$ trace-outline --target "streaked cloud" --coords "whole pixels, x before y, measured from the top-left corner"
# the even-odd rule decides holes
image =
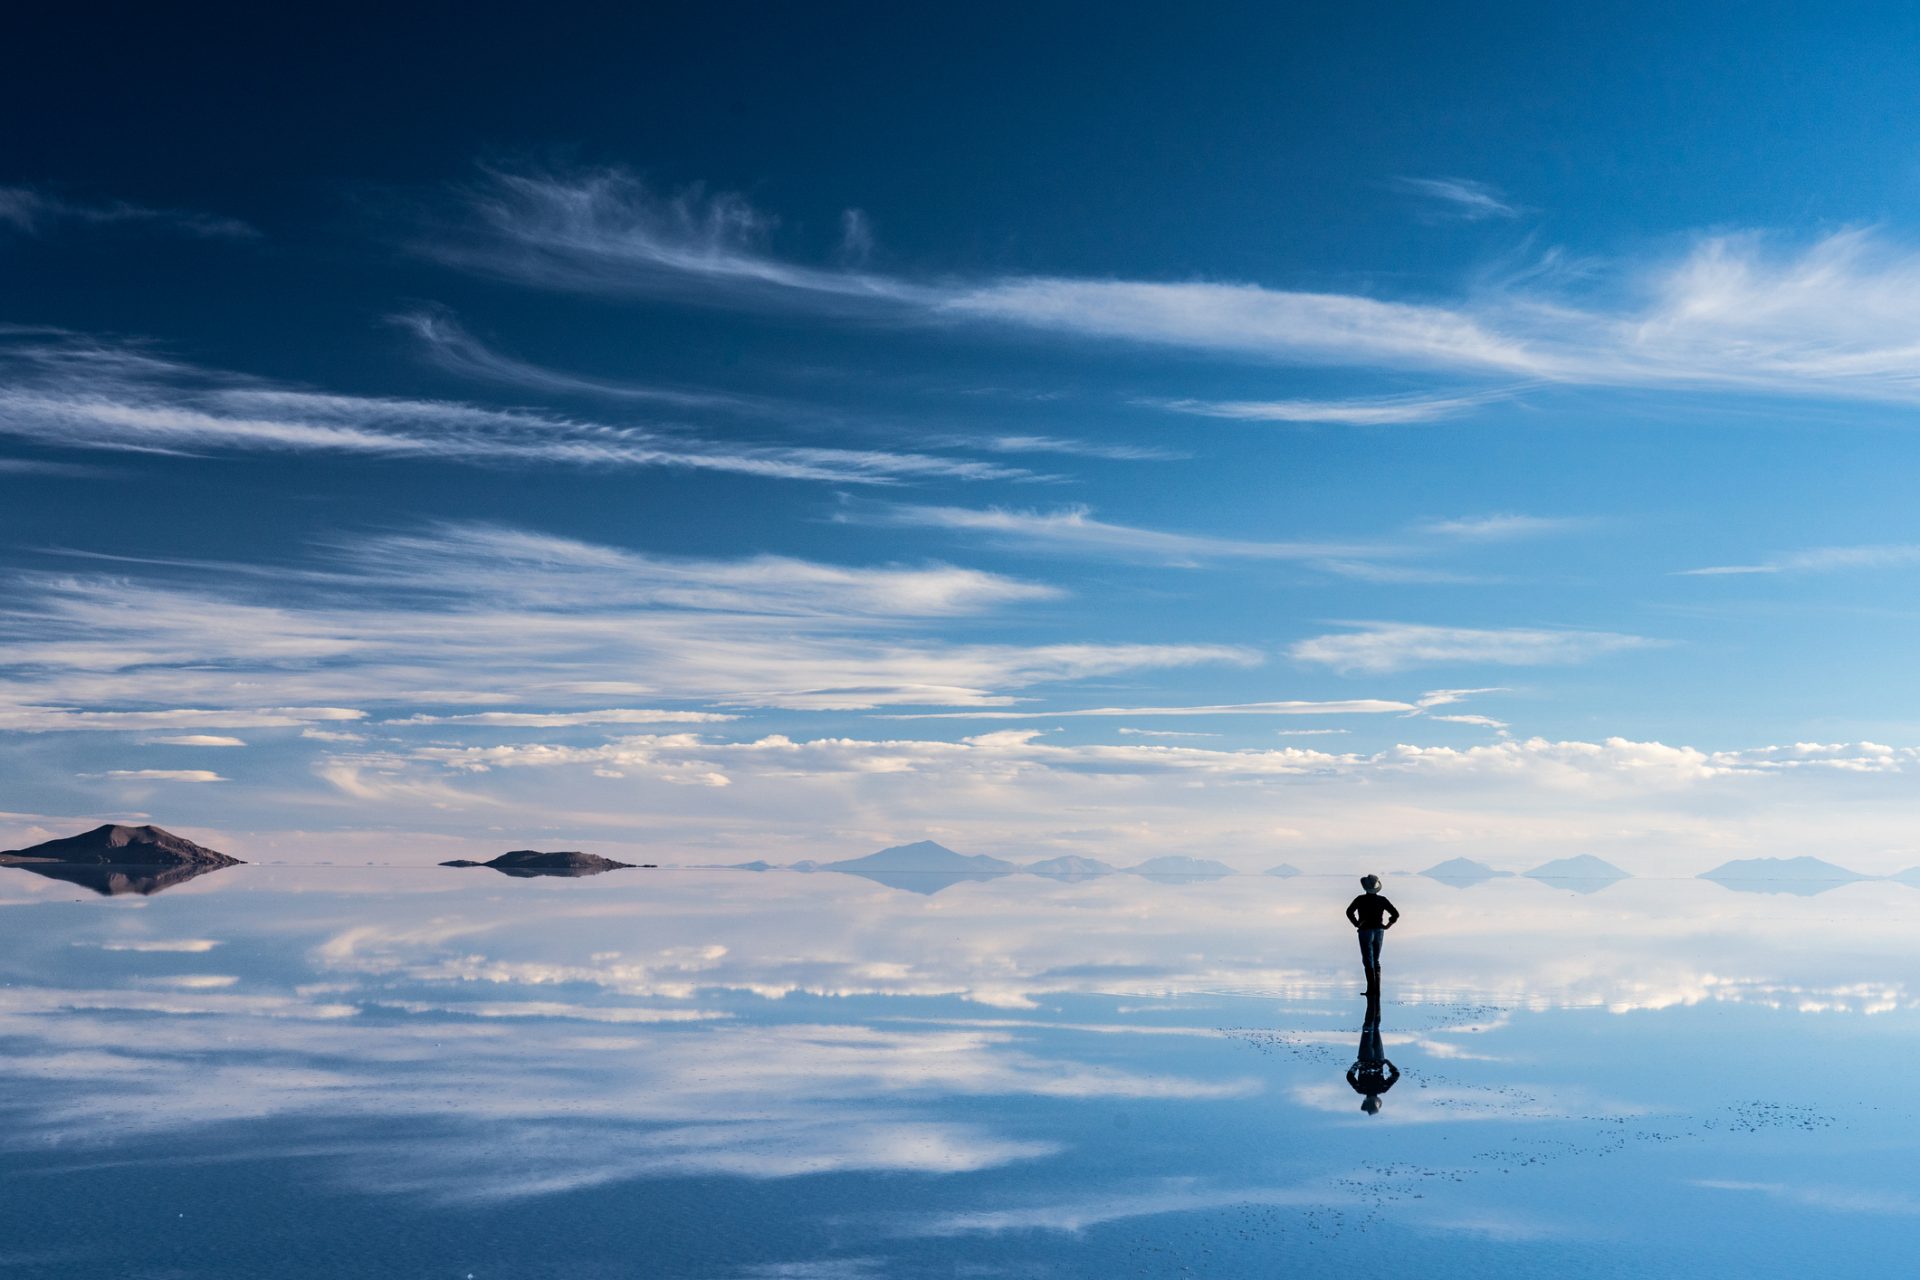
[[[1519,217],[1522,211],[1508,201],[1498,188],[1480,181],[1451,177],[1402,177],[1396,183],[1401,189],[1430,201],[1430,208],[1438,215],[1469,222]]]
[[[1413,704],[1400,701],[1377,699],[1277,701],[1211,705],[1108,707],[1062,710],[971,711],[926,713],[891,713],[876,718],[907,720],[920,719],[1027,720],[1088,717],[1112,718],[1121,717],[1252,715],[1363,715],[1413,712],[1419,709]]]
[[[223,782],[229,780],[215,772],[203,770],[132,769],[128,770],[108,770],[104,776],[114,779],[200,783]]]
[[[1088,507],[1068,507],[1050,511],[901,504],[870,504],[838,511],[834,518],[842,522],[939,529],[978,534],[1019,545],[1070,552],[1145,557],[1190,565],[1218,557],[1301,561],[1324,565],[1349,559],[1386,554],[1391,549],[1376,544],[1341,542],[1243,540],[1125,526],[1096,519]]]
[[[244,747],[248,744],[242,739],[230,736],[202,734],[190,734],[158,737],[146,739],[149,744],[220,748],[235,748]]]
[[[1648,638],[1614,632],[1518,628],[1486,629],[1386,623],[1358,624],[1353,630],[1308,638],[1292,645],[1287,652],[1296,661],[1332,667],[1343,672],[1377,674],[1433,665],[1553,665],[1577,663],[1611,653],[1647,647],[1659,643]]]
[[[1503,513],[1481,516],[1427,521],[1417,526],[1422,533],[1469,542],[1493,542],[1566,533],[1590,526],[1593,521],[1572,517],[1544,517],[1512,513]]]
[[[278,728],[361,719],[365,713],[356,709],[333,707],[262,708],[241,706],[225,708],[174,707],[162,710],[94,710],[10,701],[26,691],[20,683],[0,683],[0,731],[18,732],[123,731],[201,728]],[[21,651],[0,644],[0,665]]]
[[[1679,251],[1627,259],[1604,280],[1519,270],[1440,302],[1280,288],[1242,282],[1027,276],[917,278],[846,267],[805,265],[773,251],[774,221],[739,198],[695,189],[663,197],[621,170],[492,173],[462,194],[460,219],[422,243],[422,251],[464,268],[546,287],[600,293],[649,293],[716,306],[796,309],[915,324],[967,323],[1288,363],[1406,369],[1587,386],[1648,386],[1914,401],[1920,392],[1910,373],[1920,331],[1920,250],[1872,228],[1854,227],[1799,240],[1755,231],[1702,233]],[[1424,178],[1420,191],[1458,210],[1512,208],[1492,190],[1456,179]],[[1428,403],[1345,405],[1346,421],[1399,420],[1446,406]],[[1272,414],[1341,414],[1341,404],[1281,399],[1265,403]]]
[[[0,226],[28,235],[44,235],[64,224],[96,226],[128,225],[149,227],[208,239],[254,239],[260,235],[257,229],[237,219],[188,210],[156,208],[121,201],[88,202],[71,199],[42,187],[0,185]]]
[[[1840,571],[1907,568],[1920,564],[1920,544],[1882,544],[1810,549],[1751,564],[1712,566],[1678,571],[1678,576],[1723,576],[1764,574],[1836,572]]]
[[[1257,401],[1218,401],[1182,399],[1141,402],[1180,413],[1251,422],[1329,423],[1361,426],[1390,425],[1426,422],[1454,416],[1489,403],[1498,397],[1491,395],[1409,396],[1364,400],[1319,400],[1297,399]]]
[[[1059,597],[1045,584],[945,564],[846,566],[784,557],[672,558],[496,525],[446,524],[343,542],[307,568],[149,561],[138,575],[26,574],[15,579],[0,620],[0,729],[39,731],[81,729],[196,732],[277,727],[308,729],[321,741],[357,734],[368,704],[433,718],[413,723],[556,725],[655,721],[714,723],[744,707],[856,709],[890,706],[999,706],[1033,685],[1192,664],[1252,665],[1257,652],[1221,644],[984,643],[928,636],[929,624]],[[311,698],[312,706],[261,709],[244,698],[262,689]],[[687,704],[665,712],[608,705],[612,698],[669,698]]]
[[[606,709],[607,710],[562,713],[514,712],[495,711],[449,715],[420,714],[385,722],[392,725],[465,724],[500,727],[526,727],[547,728],[631,724],[688,723],[719,723],[738,719],[735,715],[710,712],[634,709]]]
[[[545,367],[495,350],[472,335],[445,309],[431,308],[393,315],[389,321],[413,336],[431,361],[446,370],[469,378],[564,394],[581,394],[659,404],[682,409],[715,409],[770,414],[789,408],[777,402],[757,397],[693,388],[665,387],[590,377]]]
[[[475,465],[547,465],[614,468],[661,468],[846,484],[891,484],[916,479],[1020,479],[1031,473],[995,462],[911,452],[709,440],[639,424],[601,422],[530,410],[489,408],[462,402],[335,394],[280,386],[163,359],[136,348],[42,337],[0,344],[0,434],[66,448],[171,452],[218,450],[321,453],[434,460]]]

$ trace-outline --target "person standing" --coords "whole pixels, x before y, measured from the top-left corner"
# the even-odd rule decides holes
[[[1360,878],[1364,893],[1352,900],[1345,913],[1356,929],[1369,990],[1377,990],[1380,976],[1380,955],[1384,932],[1399,920],[1400,913],[1387,898],[1380,894],[1381,881],[1377,876],[1369,874]]]

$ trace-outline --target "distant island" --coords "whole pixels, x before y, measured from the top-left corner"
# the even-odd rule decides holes
[[[444,862],[439,865],[451,867],[487,867],[511,876],[524,877],[548,876],[583,877],[636,866],[580,851],[555,851],[515,850],[484,862],[462,859]]]
[[[1809,896],[1849,883],[1871,878],[1815,857],[1803,855],[1786,859],[1769,857],[1732,860],[1698,876],[1737,891],[1783,893]]]
[[[1625,879],[1631,878],[1630,874],[1594,855],[1582,854],[1551,860],[1525,873],[1527,878],[1548,882],[1581,893],[1593,893]]]
[[[1481,883],[1491,879],[1512,876],[1513,872],[1496,869],[1483,863],[1463,857],[1457,857],[1427,868],[1418,875],[1460,887],[1465,887]]]
[[[243,864],[241,860],[205,847],[153,825],[106,824],[81,834],[46,841],[24,849],[0,852],[0,866],[12,866],[49,878],[80,885],[105,896],[150,895],[219,869]]]
[[[1263,873],[1269,876],[1287,878],[1295,877],[1303,874],[1299,869],[1289,864],[1284,863],[1268,869]]]
[[[932,894],[955,884],[993,879],[1022,869],[1014,863],[984,855],[963,855],[928,839],[908,844],[890,847],[862,857],[817,865],[817,869],[857,875],[891,887],[919,893]]]

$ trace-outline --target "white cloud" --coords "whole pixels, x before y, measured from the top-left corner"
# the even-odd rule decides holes
[[[1297,399],[1253,401],[1219,401],[1184,399],[1143,402],[1180,413],[1242,421],[1346,424],[1361,426],[1390,425],[1426,422],[1453,416],[1488,403],[1498,397],[1486,394],[1457,396],[1409,396],[1364,400],[1319,400]]]
[[[1102,554],[1146,557],[1188,564],[1218,557],[1306,561],[1322,565],[1393,552],[1391,548],[1354,543],[1239,540],[1118,525],[1095,519],[1087,507],[1071,507],[1049,512],[994,508],[982,509],[910,504],[881,504],[840,511],[836,517],[839,521],[950,530],[980,534],[1021,545]]]
[[[1487,716],[1475,714],[1443,714],[1427,717],[1436,721],[1470,725],[1498,730],[1504,730],[1509,727],[1507,723]]]
[[[358,733],[327,721],[358,720],[364,713],[324,703],[378,703],[470,724],[626,722],[731,716],[738,707],[1008,706],[1015,691],[1041,684],[1200,663],[1254,664],[1260,656],[1241,647],[1201,644],[1001,644],[954,642],[924,634],[930,621],[969,616],[1056,596],[1051,587],[951,565],[840,566],[789,558],[673,559],[493,526],[449,525],[344,544],[315,568],[189,563],[149,565],[144,578],[25,574],[14,582],[0,628],[0,731],[104,730],[187,731],[283,726]],[[609,697],[662,697],[696,704],[662,715],[607,706]],[[219,706],[263,691],[311,700],[312,707]]]
[[[1353,295],[1277,290],[1246,284],[1040,278],[1005,279],[955,291],[939,303],[935,314],[1092,337],[1296,362],[1419,367],[1542,377],[1556,373],[1556,363],[1519,338],[1501,334],[1464,312],[1427,304],[1384,301]]]
[[[1641,637],[1610,632],[1513,628],[1481,629],[1369,622],[1350,631],[1319,636],[1296,642],[1287,652],[1297,661],[1329,666],[1341,671],[1377,674],[1430,665],[1553,665],[1583,662],[1605,654],[1649,646],[1658,642]]]
[[[1845,547],[1816,548],[1788,554],[1756,564],[1715,566],[1678,571],[1680,576],[1711,576],[1813,572],[1905,568],[1920,564],[1920,544],[1884,544]]]
[[[143,740],[150,744],[222,748],[231,748],[244,747],[248,744],[242,739],[230,736],[202,734],[192,734],[150,738]]]
[[[893,713],[875,717],[882,719],[913,720],[923,719],[1028,720],[1085,717],[1133,717],[1177,716],[1379,714],[1417,711],[1418,707],[1407,702],[1377,699],[1322,700],[1299,700],[1207,705],[1106,707],[1060,710],[972,711],[925,713]]]
[[[1431,178],[1406,177],[1398,180],[1398,185],[1405,190],[1434,202],[1439,206],[1437,212],[1462,221],[1482,221],[1490,219],[1511,219],[1520,216],[1521,210],[1508,202],[1498,188],[1483,182],[1453,177]]]
[[[1490,542],[1570,532],[1587,526],[1590,522],[1584,519],[1567,517],[1543,517],[1512,513],[1427,521],[1417,527],[1424,533],[1470,542]]]
[[[206,939],[137,939],[111,941],[98,944],[101,950],[149,953],[174,953],[195,954],[207,952],[220,945],[219,941]]]
[[[600,422],[529,410],[487,408],[465,403],[323,393],[276,386],[152,357],[134,349],[41,337],[0,346],[0,433],[63,447],[174,452],[214,449],[339,453],[378,457],[410,457],[482,465],[533,464],[623,468],[654,467],[845,484],[887,484],[916,479],[1018,479],[1030,473],[997,463],[911,452],[707,440],[636,424]]]
[[[737,716],[723,713],[640,709],[609,709],[605,710],[562,713],[485,712],[449,715],[420,714],[384,722],[393,725],[439,724],[472,724],[484,726],[552,728],[619,724],[678,723],[715,723],[736,720]]]
[[[22,686],[0,682],[0,732],[120,731],[201,728],[272,728],[361,719],[364,711],[339,707],[221,708],[174,708],[163,710],[93,710],[10,702]],[[92,653],[76,650],[68,664],[86,669],[138,660],[136,655],[127,651]],[[0,644],[0,661],[45,660],[37,647]],[[216,681],[206,681],[209,690],[218,686]]]
[[[551,287],[589,291],[669,293],[691,301],[977,323],[1295,363],[1443,370],[1584,385],[1638,385],[1757,390],[1912,402],[1920,393],[1911,369],[1920,345],[1920,251],[1871,229],[1853,228],[1794,243],[1750,231],[1701,235],[1676,258],[1633,262],[1607,279],[1572,282],[1538,272],[1484,285],[1447,302],[1412,301],[1201,280],[1135,280],[1036,276],[924,279],[794,263],[771,250],[772,221],[733,195],[660,197],[623,172],[599,171],[579,175],[494,173],[466,198],[467,226],[438,229],[427,251],[468,268]],[[1455,179],[1427,178],[1418,189],[1463,211],[1495,212],[1510,206],[1490,189]]]
[[[541,366],[494,350],[468,332],[451,314],[438,308],[393,315],[391,322],[415,336],[430,360],[444,369],[466,377],[565,394],[582,394],[662,404],[683,409],[714,409],[771,414],[787,408],[776,401],[703,389],[657,386],[587,377]]]
[[[206,783],[228,781],[214,771],[199,770],[135,769],[131,770],[109,770],[104,776],[116,779]]]
[[[88,203],[65,198],[41,188],[22,186],[0,186],[0,224],[25,234],[42,235],[61,224],[102,225],[146,225],[203,238],[250,239],[259,236],[259,231],[240,220],[192,211],[148,207],[124,202]]]

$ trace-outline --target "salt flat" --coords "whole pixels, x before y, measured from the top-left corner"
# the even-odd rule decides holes
[[[1865,882],[1813,897],[1739,893],[1706,881],[1629,880],[1586,894],[1514,877],[1463,888],[1404,876],[1386,886],[1407,917],[1387,938],[1381,1044],[1400,1075],[1370,1116],[1349,1081],[1364,1010],[1342,879],[1247,876],[1172,884],[1116,875],[1072,884],[1021,876],[908,893],[850,875],[667,870],[521,881],[434,869],[242,866],[146,897],[102,897],[15,869],[0,875],[0,1065],[7,1121],[0,1144],[7,1265],[18,1276],[257,1275],[297,1257],[303,1274],[765,1276],[1304,1274],[1350,1273],[1356,1254],[1418,1260],[1421,1275],[1789,1275],[1894,1262],[1913,1224],[1916,1119],[1896,1080],[1920,1029],[1905,942],[1920,919],[1920,890]]]

